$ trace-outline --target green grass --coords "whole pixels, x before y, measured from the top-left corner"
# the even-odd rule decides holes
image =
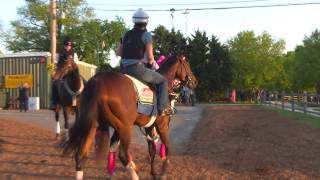
[[[298,112],[294,112],[286,110],[279,109],[275,108],[267,108],[269,109],[277,112],[282,115],[290,118],[300,122],[308,125],[315,128],[320,128],[320,117],[310,116],[312,115],[306,115],[302,113]]]
[[[252,102],[237,102],[233,103],[229,102],[199,102],[196,104],[200,104],[215,105],[258,105],[258,103]]]

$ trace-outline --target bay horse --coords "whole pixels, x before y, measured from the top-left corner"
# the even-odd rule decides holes
[[[64,119],[64,135],[68,140],[69,134],[69,117],[72,111],[74,111],[76,119],[80,113],[78,113],[80,106],[80,101],[79,96],[82,91],[84,87],[84,82],[82,77],[80,76],[78,67],[73,60],[69,59],[63,63],[59,69],[55,74],[54,77],[56,80],[58,91],[58,99],[55,111],[56,129],[56,138],[59,139],[61,135],[60,132],[59,113],[62,107]]]
[[[76,165],[76,179],[83,179],[83,173],[82,169],[88,156],[98,128],[102,126],[107,130],[104,134],[106,138],[99,145],[99,149],[106,153],[109,147],[110,138],[109,137],[109,127],[112,127],[119,138],[120,142],[119,149],[119,159],[129,173],[131,179],[139,179],[135,169],[135,165],[129,153],[129,148],[132,138],[133,129],[134,125],[142,127],[149,122],[150,116],[144,115],[137,112],[137,97],[134,86],[131,80],[123,74],[111,72],[103,72],[95,75],[86,83],[80,99],[81,104],[79,112],[79,116],[70,130],[70,138],[66,143],[63,151],[64,155],[72,154],[74,156]],[[185,84],[189,84],[189,86],[196,85],[196,80],[193,75],[188,62],[183,57],[183,55],[174,55],[162,65],[158,71],[167,78],[169,85],[176,78],[180,79]],[[167,172],[171,149],[169,141],[169,128],[170,116],[157,116],[156,120],[153,126],[155,127],[165,148],[166,155],[162,163],[162,168],[161,175],[165,176]],[[151,174],[155,177],[154,165],[152,159],[151,166]],[[150,145],[149,152],[154,159],[155,152],[150,153]]]

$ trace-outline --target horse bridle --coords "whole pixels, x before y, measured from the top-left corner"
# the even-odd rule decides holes
[[[182,85],[186,85],[192,82],[192,78],[189,76],[193,76],[189,74],[191,74],[190,69],[191,68],[186,67],[187,65],[187,61],[183,59],[180,61],[182,61],[182,65],[185,70],[187,75],[186,74],[186,78],[183,82],[182,80]]]
[[[80,88],[75,92],[72,90],[71,89],[68,84],[66,79],[65,81],[64,79],[64,86],[69,94],[73,96],[78,96],[82,91],[84,87],[83,81],[81,77],[80,80]]]

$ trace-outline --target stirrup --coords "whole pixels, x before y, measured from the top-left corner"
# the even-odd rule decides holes
[[[171,108],[165,108],[164,110],[160,111],[159,110],[158,116],[166,116],[173,115],[174,114]]]

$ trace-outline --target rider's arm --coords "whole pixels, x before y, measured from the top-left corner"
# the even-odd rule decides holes
[[[118,49],[117,47],[116,55],[121,57],[122,55],[122,44],[119,44]]]
[[[121,58],[122,54],[122,50],[123,46],[122,45],[123,38],[124,37],[120,38],[120,41],[116,52],[116,56],[120,56]]]
[[[152,65],[154,61],[153,49],[153,45],[152,42],[153,42],[151,33],[149,32],[145,32],[143,35],[143,41],[145,44],[145,53],[148,64],[151,64]]]
[[[153,64],[154,59],[153,50],[153,46],[152,42],[150,42],[146,44],[146,54],[147,60],[149,64]]]
[[[78,55],[77,57],[77,53],[74,53],[74,58],[73,56],[74,62],[78,62],[79,60]]]

